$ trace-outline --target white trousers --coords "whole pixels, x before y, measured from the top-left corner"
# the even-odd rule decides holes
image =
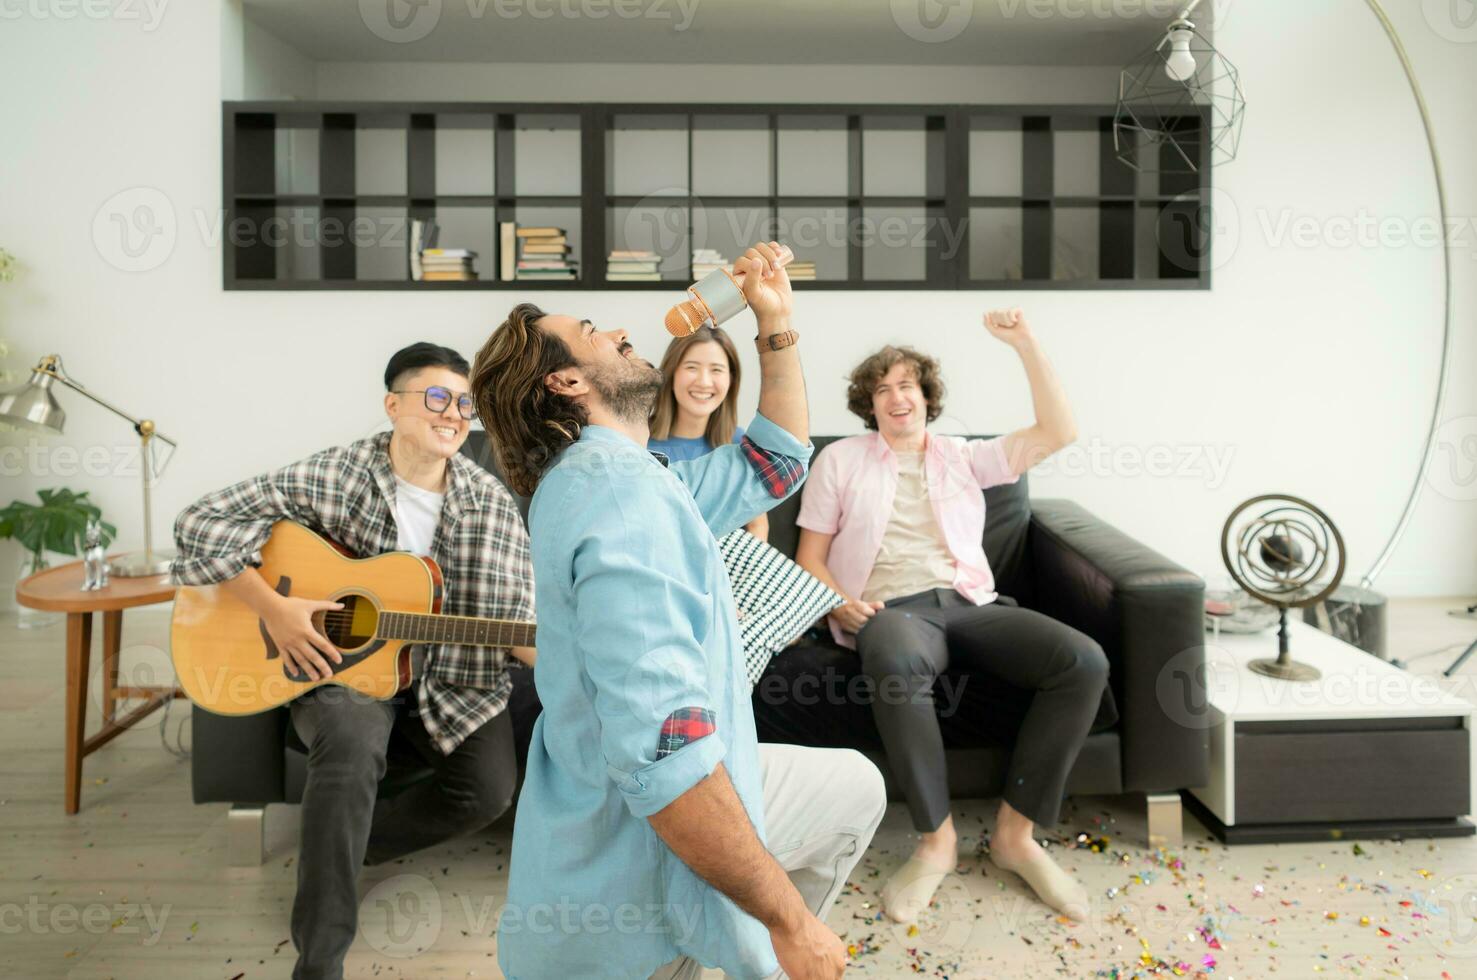
[[[788,875],[810,909],[824,921],[854,867],[865,852],[885,812],[886,798],[882,776],[874,764],[859,752],[850,749],[816,748],[777,744],[759,744],[767,848]],[[698,980],[703,967],[685,956],[660,968],[650,980]]]

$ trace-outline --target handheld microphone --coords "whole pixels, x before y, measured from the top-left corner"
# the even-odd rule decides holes
[[[687,290],[691,298],[672,307],[666,315],[664,324],[670,333],[678,337],[689,336],[703,326],[713,327],[721,324],[747,308],[747,302],[742,291],[745,273],[734,274],[721,268],[710,273]],[[777,269],[788,265],[794,258],[793,251],[787,245],[780,245],[774,265]]]

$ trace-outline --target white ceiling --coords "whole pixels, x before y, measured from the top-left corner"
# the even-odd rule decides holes
[[[1125,63],[1157,40],[1185,0],[580,0],[245,0],[247,17],[315,60],[548,63],[1056,65],[1116,65]],[[1207,30],[1216,0],[1196,12],[1196,24]]]

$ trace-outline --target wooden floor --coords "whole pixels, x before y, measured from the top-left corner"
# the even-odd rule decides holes
[[[895,805],[830,921],[854,948],[853,976],[1066,977],[1178,975],[1247,978],[1327,975],[1477,978],[1477,840],[1221,847],[1187,816],[1185,846],[1172,853],[1145,850],[1141,799],[1092,797],[1071,800],[1060,825],[1044,833],[1062,863],[1081,877],[1093,898],[1093,921],[1081,926],[1059,921],[983,858],[995,804],[965,800],[954,811],[962,836],[959,872],[947,879],[934,906],[914,931],[877,919],[876,892],[912,846],[906,813]],[[189,764],[164,749],[157,716],[86,760],[80,814],[62,815],[63,627],[19,631],[13,614],[0,619],[0,745],[0,976],[31,978],[279,978],[289,976],[294,956],[288,928],[295,876],[296,809],[269,809],[270,855],[264,867],[241,870],[226,866],[226,806],[190,802]],[[505,820],[487,831],[362,874],[361,928],[346,968],[355,977],[499,977],[492,934],[505,890],[510,823]],[[1418,672],[1436,674],[1477,632],[1477,623],[1445,615],[1468,599],[1392,601],[1390,647]],[[125,618],[123,672],[139,684],[168,679],[166,609],[131,611]],[[1475,702],[1476,657],[1453,685]],[[167,719],[166,735],[173,744],[187,711],[181,701]],[[1080,834],[1105,845],[1098,850],[1078,846]],[[95,697],[88,731],[99,723]]]

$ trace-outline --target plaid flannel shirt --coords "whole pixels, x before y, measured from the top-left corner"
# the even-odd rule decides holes
[[[363,558],[397,550],[397,528],[393,513],[395,483],[388,452],[388,431],[344,446],[327,449],[296,463],[207,495],[180,513],[174,528],[178,556],[170,569],[175,585],[207,585],[225,581],[262,562],[261,552],[277,520],[292,520],[312,528]],[[534,620],[534,587],[528,535],[512,496],[499,481],[462,454],[448,460],[449,482],[430,552],[443,571],[443,613],[523,621]],[[440,750],[449,755],[465,738],[506,708],[512,685],[501,649],[443,643],[426,645],[426,661],[418,677],[426,731]]]

